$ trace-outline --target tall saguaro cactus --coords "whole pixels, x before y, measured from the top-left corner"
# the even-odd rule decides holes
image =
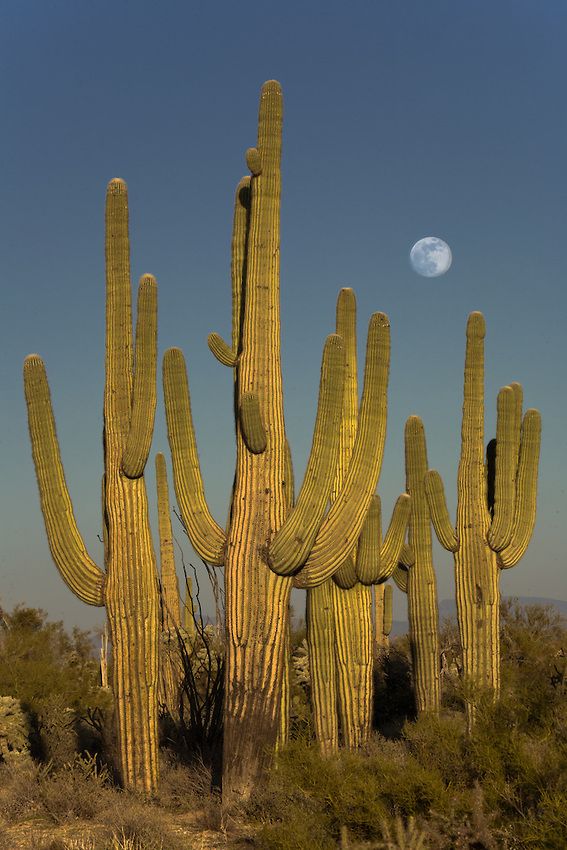
[[[450,523],[441,478],[435,470],[429,471],[425,479],[426,491],[434,527],[440,543],[454,553],[457,607],[465,676],[475,685],[492,689],[497,695],[500,684],[499,607],[499,571],[512,567],[519,561],[527,548],[535,524],[538,462],[542,421],[538,410],[528,409],[522,419],[522,388],[517,382],[502,388],[498,393],[495,462],[484,463],[484,350],[485,322],[482,313],[472,312],[468,318],[465,362],[461,452],[457,485],[457,512],[456,529]]]
[[[428,470],[424,428],[421,419],[411,415],[406,422],[405,433],[406,488],[411,498],[411,506],[409,526],[409,547],[405,547],[401,558],[407,570],[407,578],[400,584],[407,594],[410,642],[417,711],[438,713],[440,705],[440,669],[437,588],[433,561],[430,514],[425,491],[425,476]],[[398,578],[399,572],[394,572],[394,579]]]
[[[92,605],[106,606],[113,652],[112,676],[119,759],[118,768],[124,787],[152,794],[157,788],[158,772],[157,746],[158,596],[156,565],[149,524],[147,497],[143,473],[151,445],[156,399],[157,318],[157,289],[154,277],[144,274],[139,285],[135,348],[133,340],[129,249],[127,188],[123,180],[113,179],[108,186],[106,204],[106,374],[104,398],[104,474],[103,491],[105,558],[106,572],[99,568],[88,554],[77,527],[61,461],[44,364],[38,355],[30,355],[24,363],[24,380],[30,435],[43,515],[52,556],[65,582],[80,599]]]
[[[280,352],[279,280],[282,95],[278,82],[268,81],[261,91],[257,147],[249,149],[246,160],[253,175],[240,181],[236,196],[232,253],[233,325],[231,346],[214,333],[209,338],[209,347],[220,362],[235,369],[235,398],[237,457],[231,508],[226,532],[213,520],[207,505],[199,469],[184,362],[179,348],[167,351],[164,360],[164,392],[177,498],[192,545],[204,560],[225,567],[227,656],[224,725],[223,793],[248,795],[275,744],[280,726],[290,592],[294,575],[305,584],[315,585],[330,577],[351,550],[360,532],[379,473],[380,453],[373,437],[385,406],[389,347],[389,322],[383,314],[375,314],[370,321],[359,433],[341,495],[325,515],[336,464],[345,362],[341,337],[332,334],[325,343],[318,410],[311,452],[302,488],[293,508],[286,493],[291,484],[286,454]]]
[[[307,632],[311,664],[312,698],[316,736],[322,752],[328,754],[337,750],[339,743],[339,715],[343,742],[350,749],[364,746],[370,734],[372,710],[372,673],[373,651],[372,618],[372,583],[385,580],[394,570],[403,541],[409,512],[409,498],[404,495],[398,501],[391,526],[382,548],[380,499],[377,495],[373,497],[361,536],[341,566],[327,582],[308,590],[307,611]],[[349,467],[358,427],[358,395],[356,337],[356,302],[354,292],[347,287],[339,293],[336,312],[336,332],[344,339],[346,360],[346,382],[340,434],[340,448],[331,501],[338,496]],[[374,437],[382,457],[386,431],[386,411],[385,407]]]

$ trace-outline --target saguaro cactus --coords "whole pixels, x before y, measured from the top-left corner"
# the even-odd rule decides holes
[[[430,514],[425,491],[425,476],[428,471],[425,436],[421,418],[411,415],[406,422],[405,433],[406,488],[411,498],[411,507],[409,525],[409,547],[403,547],[402,560],[407,570],[407,578],[400,584],[407,593],[410,642],[417,712],[438,712],[440,705],[440,669],[437,590],[432,551]],[[399,578],[399,573],[395,570],[394,579]]]
[[[382,552],[380,502],[378,495],[373,497],[360,539],[332,578],[321,585],[308,590],[307,611],[308,637],[311,661],[312,698],[316,736],[323,754],[336,751],[339,743],[339,711],[343,742],[350,750],[362,746],[367,742],[370,731],[372,708],[372,583],[385,580],[395,568],[403,541],[409,512],[409,497],[400,497]],[[336,332],[344,339],[346,360],[346,383],[342,414],[339,456],[331,500],[338,496],[349,466],[358,428],[358,402],[356,336],[356,301],[352,289],[344,288],[339,294],[336,313]],[[374,436],[382,457],[386,430],[386,408]]]
[[[514,566],[526,551],[535,524],[537,481],[541,428],[540,413],[534,409],[527,410],[522,420],[522,388],[517,382],[502,388],[498,394],[495,457],[484,463],[484,350],[485,320],[480,312],[472,312],[468,319],[465,363],[461,453],[457,481],[457,517],[455,530],[450,523],[441,478],[435,470],[428,471],[425,481],[426,491],[434,527],[440,543],[454,553],[457,609],[463,656],[464,674],[472,684],[498,692],[500,683],[499,610],[499,571]]]
[[[103,490],[105,557],[106,572],[100,569],[88,554],[77,527],[61,461],[44,364],[38,355],[29,355],[24,364],[24,379],[30,435],[43,515],[52,556],[65,582],[79,598],[91,605],[106,606],[113,653],[112,675],[119,758],[118,770],[125,787],[150,793],[156,791],[158,775],[157,746],[158,594],[155,556],[151,537],[145,484],[143,474],[151,443],[156,399],[157,291],[155,279],[148,274],[140,278],[135,350],[133,345],[129,251],[127,190],[124,181],[115,178],[108,185],[106,207],[106,376],[104,398],[104,475]]]
[[[249,794],[276,741],[280,726],[289,601],[293,573],[305,584],[314,585],[330,577],[351,550],[360,532],[379,473],[380,453],[374,435],[385,406],[389,347],[389,322],[383,314],[375,314],[370,322],[359,435],[342,493],[324,516],[335,471],[343,388],[344,356],[341,337],[332,334],[325,343],[318,411],[311,453],[302,488],[292,509],[286,491],[291,483],[286,457],[280,353],[279,274],[280,169],[282,98],[279,83],[270,80],[261,91],[257,148],[250,149],[246,157],[253,177],[241,180],[236,197],[232,253],[233,331],[231,346],[214,333],[209,339],[209,346],[219,361],[234,368],[237,456],[232,502],[227,533],[213,520],[206,503],[194,436],[183,356],[177,348],[166,352],[164,360],[164,392],[177,498],[192,545],[206,562],[225,566],[227,652],[224,727],[223,793]]]

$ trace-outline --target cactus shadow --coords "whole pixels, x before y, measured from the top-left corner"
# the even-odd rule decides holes
[[[373,729],[388,739],[396,739],[402,737],[402,731],[406,721],[414,721],[417,717],[417,711],[415,695],[412,681],[410,661],[406,653],[395,647],[383,650],[375,660],[373,673],[374,685],[373,716]]]

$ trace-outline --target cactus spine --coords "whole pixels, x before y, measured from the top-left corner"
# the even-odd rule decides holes
[[[426,476],[426,491],[434,527],[441,545],[454,553],[457,607],[465,676],[475,686],[492,689],[496,695],[500,687],[499,606],[499,570],[514,566],[526,551],[535,523],[538,462],[542,421],[538,410],[528,409],[522,420],[522,391],[519,383],[504,387],[498,393],[495,467],[484,463],[484,348],[485,322],[481,312],[472,312],[468,319],[465,363],[461,450],[457,486],[457,517],[455,530],[450,524],[442,482],[438,473],[432,469]],[[494,473],[494,494],[492,503],[487,485]]]
[[[344,357],[342,340],[334,334],[327,340],[324,352],[318,410],[309,465],[295,506],[289,507],[281,370],[280,353],[279,280],[280,159],[282,115],[282,97],[279,83],[270,80],[261,91],[257,147],[249,150],[246,158],[253,176],[242,180],[237,190],[232,251],[233,325],[232,346],[222,342],[215,333],[208,340],[214,355],[235,369],[235,396],[237,459],[230,517],[226,534],[211,516],[205,499],[191,417],[188,387],[182,355],[177,348],[166,353],[164,360],[164,391],[177,497],[192,544],[204,560],[225,567],[227,649],[224,728],[223,793],[248,795],[279,736],[288,624],[288,606],[293,572],[306,584],[322,583],[340,565],[358,538],[378,476],[380,459],[373,437],[385,402],[389,325],[384,314],[375,314],[370,321],[360,432],[341,498],[325,513],[336,464],[343,387]]]
[[[411,508],[409,526],[409,542],[410,556],[406,557],[409,631],[417,711],[438,713],[440,705],[440,682],[437,587],[433,563],[430,515],[425,492],[425,476],[428,470],[424,428],[420,418],[411,415],[406,422],[405,433],[406,488],[411,498]]]
[[[147,498],[143,473],[151,442],[156,401],[157,289],[153,276],[143,275],[139,286],[135,350],[133,345],[129,251],[127,190],[124,182],[115,178],[108,186],[106,209],[106,372],[104,399],[104,452],[105,474],[103,485],[105,553],[106,572],[100,569],[89,556],[78,531],[62,467],[45,368],[40,356],[30,355],[24,363],[24,379],[31,443],[50,550],[63,579],[78,597],[89,604],[106,606],[113,652],[112,676],[119,757],[118,768],[124,787],[149,793],[156,791],[158,776],[157,743],[158,595],[156,565],[148,517]]]

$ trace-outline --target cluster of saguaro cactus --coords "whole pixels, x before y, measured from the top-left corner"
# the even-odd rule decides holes
[[[525,552],[533,531],[536,509],[537,475],[541,429],[540,413],[534,409],[527,410],[522,420],[522,388],[517,382],[502,388],[498,394],[496,440],[489,445],[486,465],[484,454],[484,351],[485,321],[481,313],[473,311],[468,318],[465,363],[461,450],[457,486],[457,516],[455,529],[449,519],[441,478],[435,470],[428,471],[425,480],[426,492],[436,533],[441,544],[454,554],[457,609],[463,657],[464,674],[472,685],[498,692],[500,684],[499,605],[499,571],[514,566]]]
[[[80,599],[91,605],[106,606],[112,645],[112,681],[119,756],[119,772],[126,787],[151,793],[156,790],[158,777],[157,740],[158,632],[159,601],[155,557],[150,531],[146,490],[143,475],[151,444],[156,400],[157,318],[157,289],[154,277],[143,275],[139,285],[135,348],[133,342],[129,248],[127,191],[124,181],[115,178],[108,185],[106,211],[106,374],[104,398],[104,447],[103,520],[105,572],[93,562],[78,531],[62,467],[44,364],[38,355],[29,355],[23,368],[30,434],[44,520],[52,556],[65,582]]]
[[[455,554],[457,602],[465,672],[474,683],[499,690],[498,570],[514,566],[526,549],[534,523],[541,418],[534,409],[522,416],[522,391],[517,383],[500,390],[496,434],[485,466],[483,442],[483,315],[469,316],[456,531],[449,522],[440,475],[428,469],[422,420],[412,415],[406,425],[406,493],[398,498],[387,534],[382,541],[380,500],[376,493],[385,441],[390,342],[388,317],[376,312],[369,322],[362,399],[358,402],[356,347],[356,303],[350,288],[338,294],[336,332],[325,341],[313,442],[302,486],[295,501],[291,456],[285,433],[280,352],[279,280],[282,96],[278,82],[268,81],[261,91],[257,145],[246,152],[250,173],[237,184],[232,241],[232,344],[212,333],[208,345],[218,361],[234,370],[234,403],[237,455],[231,506],[226,530],[213,519],[207,504],[198,459],[185,363],[180,348],[168,349],[163,362],[164,398],[176,493],[187,535],[204,562],[225,568],[226,637],[223,778],[223,793],[248,796],[277,743],[286,740],[289,704],[289,599],[292,586],[307,589],[309,659],[316,734],[324,753],[338,749],[340,733],[347,747],[364,745],[369,734],[372,702],[372,657],[387,645],[392,622],[392,587],[383,583],[392,575],[407,596],[418,709],[437,712],[440,698],[437,599],[431,551],[430,515],[441,543]],[[156,283],[148,274],[140,281],[135,347],[133,343],[126,185],[115,179],[108,186],[106,216],[106,358],[103,503],[104,571],[90,558],[77,528],[61,462],[44,363],[36,354],[25,359],[24,378],[31,442],[49,545],[62,578],[82,601],[106,607],[112,646],[112,681],[121,779],[127,788],[154,793],[158,781],[157,740],[158,688],[173,715],[178,704],[181,668],[163,641],[159,666],[159,591],[143,473],[150,449],[156,400]],[[162,629],[166,636],[194,630],[190,581],[182,612],[174,558],[165,458],[156,456],[161,566]],[[375,614],[374,633],[371,618],[373,585]]]
[[[280,168],[282,99],[279,83],[270,80],[261,91],[257,147],[248,150],[247,160],[252,176],[241,181],[236,194],[232,255],[233,333],[231,346],[214,333],[208,343],[219,361],[234,368],[237,462],[227,533],[213,520],[207,506],[197,458],[184,361],[178,348],[167,351],[164,360],[164,393],[176,491],[185,526],[196,551],[209,563],[225,566],[226,599],[226,694],[224,718],[223,788],[226,792],[249,793],[281,728],[290,593],[294,574],[300,586],[318,585],[331,576],[351,552],[360,532],[377,482],[382,449],[375,437],[385,408],[389,344],[389,322],[381,312],[373,315],[369,326],[364,388],[356,440],[340,494],[325,513],[336,469],[344,383],[344,346],[340,335],[331,335],[325,343],[318,410],[311,452],[302,488],[293,508],[285,491],[291,487],[284,426],[280,353],[279,270]]]

